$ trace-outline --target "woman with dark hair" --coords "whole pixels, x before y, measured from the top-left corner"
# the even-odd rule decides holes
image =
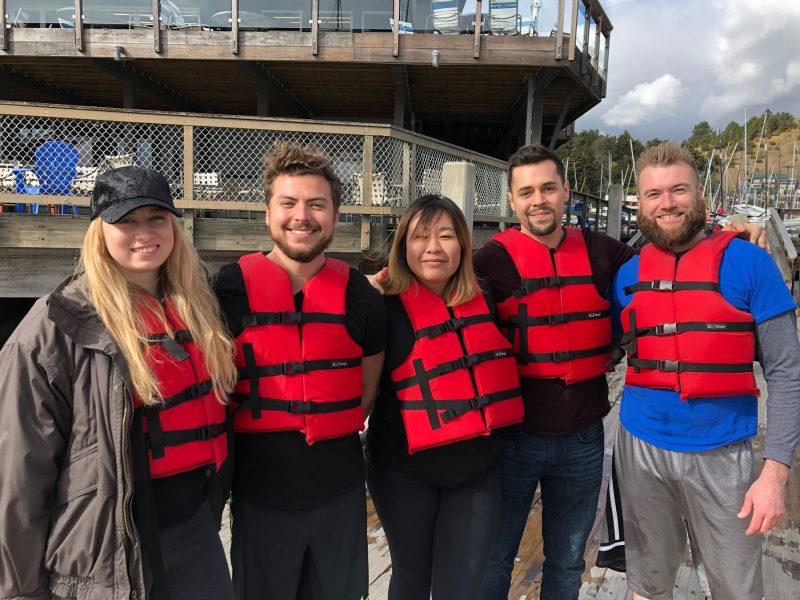
[[[450,199],[430,194],[413,202],[400,221],[388,256],[388,275],[381,281],[388,315],[388,345],[378,399],[367,432],[368,486],[388,539],[392,560],[389,600],[468,599],[478,597],[499,512],[500,494],[499,466],[503,442],[493,430],[522,420],[523,411],[516,365],[511,347],[494,324],[492,305],[483,295],[473,270],[471,237],[464,215]]]
[[[76,274],[35,304],[0,352],[0,515],[0,597],[65,600],[110,600],[118,598],[172,600],[233,600],[233,590],[210,502],[211,484],[227,456],[227,395],[237,380],[232,345],[219,318],[217,302],[208,285],[206,271],[182,230],[166,179],[156,171],[133,166],[110,170],[98,177],[92,196],[91,216]]]

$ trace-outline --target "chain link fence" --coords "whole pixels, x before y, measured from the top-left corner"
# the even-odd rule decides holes
[[[157,115],[146,115],[141,123],[109,110],[110,118],[75,118],[79,110],[69,110],[69,116],[45,116],[13,113],[14,105],[0,106],[0,193],[88,197],[100,172],[127,165],[137,165],[157,170],[167,176],[174,199],[203,201],[205,207],[213,209],[216,202],[242,203],[242,210],[252,210],[252,203],[263,203],[263,157],[277,141],[317,145],[330,159],[343,188],[342,207],[367,205],[402,208],[419,195],[442,192],[442,172],[445,162],[471,162],[476,166],[474,215],[497,217],[507,213],[500,208],[506,202],[505,169],[496,161],[458,150],[446,151],[446,146],[404,132],[401,139],[391,136],[389,127],[373,127],[375,134],[365,133],[365,127],[345,124],[286,122],[283,130],[283,123],[244,119],[185,118],[159,124]],[[184,147],[187,140],[191,140],[191,148]],[[365,185],[371,179],[369,195]],[[94,116],[100,112],[86,110]],[[191,191],[187,184],[191,176]]]

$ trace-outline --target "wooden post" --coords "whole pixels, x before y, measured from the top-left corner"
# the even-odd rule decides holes
[[[193,125],[183,125],[183,172],[184,190],[183,199],[187,201],[194,201],[194,181],[193,177],[194,171],[194,158],[193,153],[194,149],[193,136]]]
[[[565,8],[565,4],[566,0],[559,0],[556,43],[555,54],[555,60],[561,60],[563,51],[563,28]]]
[[[0,0],[0,50],[7,50],[6,20],[5,16],[7,8],[7,0]]]
[[[581,73],[584,75],[588,74],[589,70],[589,64],[591,60],[589,52],[589,37],[591,13],[591,0],[579,0],[583,3],[586,2],[584,5],[584,20],[583,43]]]
[[[317,56],[318,54],[318,45],[319,23],[319,0],[312,0],[311,19],[312,17],[311,31],[312,55]]]
[[[392,30],[393,34],[393,56],[398,58],[399,54],[399,31],[400,9],[400,0],[393,0],[393,26]]]
[[[444,162],[442,172],[442,195],[447,196],[459,207],[464,215],[470,230],[472,230],[473,222],[475,195],[475,182],[476,168],[474,164],[467,162]]]
[[[412,198],[415,198],[415,193],[412,189],[415,178],[414,174],[416,146],[408,142],[403,142],[402,151],[402,200],[405,206],[409,205]]]
[[[595,32],[594,63],[595,67],[592,80],[592,84],[593,86],[597,84],[599,75],[599,57],[600,35],[603,24],[603,19],[601,15],[596,24]]]
[[[77,51],[82,52],[83,50],[83,25],[82,4],[82,0],[75,0],[74,32],[75,36],[75,46]]]
[[[152,0],[151,5],[151,12],[153,23],[153,48],[155,53],[160,53],[161,49],[161,23],[160,0]]]
[[[621,224],[621,216],[624,199],[623,186],[618,184],[613,184],[609,186],[609,196],[606,220],[607,225],[606,230],[607,235],[620,241],[622,231]]]
[[[367,134],[364,138],[363,159],[362,192],[362,205],[366,207],[372,206],[372,189],[373,179],[372,175],[373,167],[373,136]],[[361,240],[360,247],[362,252],[369,250],[370,246],[371,222],[371,217],[368,213],[361,216]]]
[[[482,25],[482,0],[476,0],[474,33],[473,56],[476,59],[480,57]]]
[[[568,53],[568,61],[575,61],[575,49],[578,35],[577,28],[578,11],[580,6],[582,5],[582,0],[573,0],[571,14],[571,25],[570,32],[571,38]]]
[[[239,42],[238,38],[239,28],[239,4],[238,0],[231,0],[231,26],[232,48],[232,54],[238,54],[239,48]]]

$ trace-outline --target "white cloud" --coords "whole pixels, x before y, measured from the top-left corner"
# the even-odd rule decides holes
[[[624,128],[643,141],[656,137],[678,141],[686,139],[697,122],[707,120],[713,127],[722,128],[732,119],[741,122],[745,105],[749,115],[761,113],[766,108],[800,115],[800,0],[669,0],[600,0],[614,27],[612,32],[607,97],[576,124],[578,129],[600,129],[611,135],[618,135]],[[654,78],[667,72],[680,80],[683,92],[673,107],[658,114],[658,118],[637,121],[627,98],[641,82],[652,82]]]
[[[638,84],[619,99],[602,117],[604,123],[612,127],[630,127],[650,123],[656,120],[672,114],[685,88],[677,77],[668,73],[650,82]]]
[[[722,13],[721,26],[714,36],[713,52],[711,65],[715,88],[704,95],[700,113],[710,120],[737,117],[746,106],[773,107],[776,102],[780,104],[800,95],[800,61],[797,57],[800,52],[800,3],[781,0],[761,0],[757,2],[730,0],[730,8]],[[800,101],[793,104],[799,107]]]

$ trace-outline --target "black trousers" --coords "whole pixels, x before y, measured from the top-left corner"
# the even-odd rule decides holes
[[[497,527],[500,505],[500,474],[498,470],[485,479],[453,488],[449,488],[419,484],[368,463],[367,478],[369,490],[387,537],[392,561],[392,573],[389,590],[389,600],[469,600],[478,598],[488,562],[493,535]]]
[[[210,505],[205,501],[188,520],[175,526],[159,530],[159,539],[169,593],[171,600],[234,600],[233,588],[226,558]],[[152,575],[149,569],[149,560],[145,559],[145,583],[150,589],[147,595],[147,600],[159,600],[152,587]]]
[[[266,508],[245,498],[234,497],[232,507],[232,539],[231,556],[235,594],[238,600],[294,600],[298,597],[312,596],[314,600],[360,600],[368,596],[368,577],[366,525],[366,501],[364,487],[359,487],[336,498],[320,507],[300,510]]]

